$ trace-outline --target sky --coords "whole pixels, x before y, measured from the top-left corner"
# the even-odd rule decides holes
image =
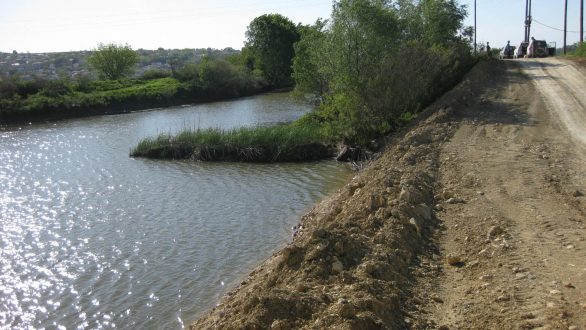
[[[524,37],[525,0],[476,0],[477,12],[477,43],[484,43],[489,42],[492,48],[503,48],[509,40],[512,45],[518,46]],[[564,8],[564,0],[532,0],[532,12],[533,22],[531,26],[531,35],[537,39],[549,42],[556,42],[558,48],[563,46]],[[568,0],[568,31],[566,44],[570,45],[579,41],[580,15],[580,0]],[[467,5],[469,14],[464,25],[474,26],[474,0],[460,0],[461,4]]]
[[[178,48],[222,48],[229,47],[239,49],[244,45],[246,27],[255,17],[268,13],[278,13],[288,17],[295,23],[309,24],[320,18],[329,18],[333,0],[0,0],[0,52],[46,52],[87,50],[94,49],[98,43],[127,43],[135,49]],[[525,0],[477,0],[478,43],[490,41],[492,47],[503,47],[508,39],[515,45],[522,41],[524,30]],[[532,33],[537,39],[557,42],[559,48],[563,42],[563,32],[554,29],[563,29],[564,0],[533,0],[533,20]],[[568,31],[579,31],[579,0],[569,0]],[[469,17],[465,20],[465,25],[473,25],[474,0],[459,0],[460,4],[468,5]],[[572,32],[568,34],[568,45],[577,42],[580,34]]]

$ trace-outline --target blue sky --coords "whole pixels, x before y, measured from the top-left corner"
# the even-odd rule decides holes
[[[129,43],[134,49],[175,48],[222,48],[227,47],[242,48],[245,36],[246,27],[253,18],[266,13],[281,13],[295,22],[312,23],[319,17],[328,18],[331,11],[332,0],[107,0],[0,0],[0,51],[39,52],[93,49],[99,42]],[[517,45],[523,37],[523,28],[525,0],[477,0],[478,12],[478,42],[490,41],[493,47],[500,47],[510,40]],[[563,28],[563,0],[533,0],[533,16],[537,21],[555,28]],[[534,22],[532,29],[535,38],[562,43],[563,33]],[[579,27],[579,0],[569,0],[569,30],[577,31]],[[465,24],[472,25],[473,0],[459,0],[463,4],[467,4],[470,15]],[[578,33],[568,33],[568,43],[575,43],[578,39]]]
[[[517,45],[523,40],[524,32],[525,0],[477,0],[477,42],[490,42],[491,46],[498,48],[503,47],[509,39],[513,45]],[[554,29],[563,29],[564,23],[564,0],[532,0],[532,15],[534,20],[531,29],[531,33],[536,39],[551,42],[556,42],[558,47],[563,46],[563,32]],[[568,0],[568,31],[575,31],[568,34],[568,44],[573,44],[579,40],[579,22],[580,0]],[[469,15],[465,23],[467,25],[473,25],[473,16],[474,0],[461,0],[460,3],[468,6]]]
[[[10,51],[14,49],[21,52],[62,51],[92,49],[100,42],[128,43],[134,48],[154,49],[159,47],[170,48],[220,48],[231,47],[239,49],[243,46],[246,28],[252,19],[265,13],[281,13],[295,22],[312,23],[319,17],[328,17],[331,11],[331,0],[172,0],[0,0],[0,51]]]

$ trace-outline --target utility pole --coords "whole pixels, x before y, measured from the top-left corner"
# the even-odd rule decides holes
[[[525,37],[523,40],[528,43],[531,36],[531,0],[525,0]]]
[[[581,45],[584,41],[584,0],[580,0],[580,43]]]
[[[476,54],[477,50],[477,13],[476,0],[474,0],[474,51]]]
[[[566,0],[565,3],[566,3],[564,11],[564,55],[566,55],[566,43],[568,35],[568,0]]]

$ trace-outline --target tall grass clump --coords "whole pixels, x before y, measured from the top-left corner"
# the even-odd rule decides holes
[[[167,134],[162,134],[156,137],[143,139],[131,152],[130,156],[167,159],[186,159],[216,161],[240,161],[259,162],[315,160],[327,157],[334,153],[328,142],[331,142],[320,128],[313,126],[294,124],[266,127],[244,127],[227,130],[213,128],[184,131],[174,136]]]

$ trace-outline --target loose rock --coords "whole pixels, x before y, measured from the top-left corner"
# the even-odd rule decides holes
[[[504,232],[502,228],[496,225],[490,228],[487,234],[487,239],[493,239],[497,236],[500,235]]]
[[[449,198],[446,202],[446,203],[451,204],[462,204],[466,202],[463,199],[455,197],[451,198]]]
[[[347,302],[339,302],[337,305],[338,315],[342,317],[343,318],[352,318],[357,314],[353,305]]]
[[[460,256],[456,255],[448,255],[447,258],[447,263],[452,266],[458,266],[458,265],[462,264],[462,259]]]
[[[342,272],[344,268],[342,262],[338,260],[335,260],[332,264],[332,273],[336,274]]]
[[[271,330],[283,330],[290,329],[290,327],[287,321],[283,320],[275,320],[271,325]]]

